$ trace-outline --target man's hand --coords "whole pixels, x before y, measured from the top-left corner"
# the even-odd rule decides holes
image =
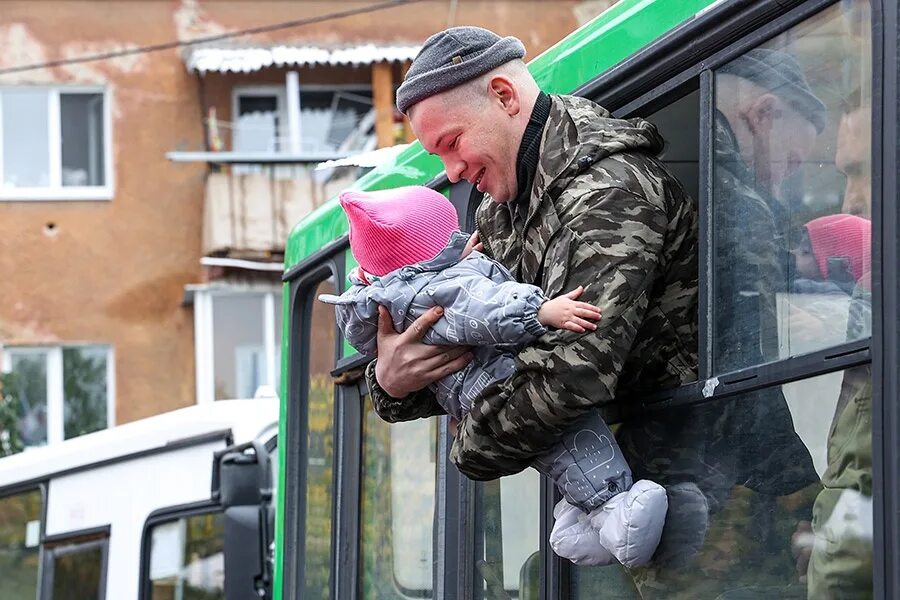
[[[601,312],[599,307],[583,302],[576,301],[583,292],[583,287],[579,287],[566,294],[545,302],[540,307],[538,313],[538,319],[543,326],[569,330],[578,333],[583,333],[587,330],[596,330],[597,326],[592,322],[601,319]]]
[[[468,347],[428,345],[421,342],[424,335],[443,315],[443,307],[434,307],[421,316],[403,333],[396,332],[387,309],[382,306],[379,310],[379,324],[377,338],[377,359],[375,371],[377,382],[386,393],[395,398],[403,398],[450,374],[460,370],[473,359]]]

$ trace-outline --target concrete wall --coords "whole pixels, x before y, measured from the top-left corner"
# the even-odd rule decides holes
[[[198,150],[204,147],[197,77],[186,72],[179,50],[167,50],[102,61],[38,69],[0,76],[0,85],[37,84],[101,84],[110,90],[115,187],[112,201],[0,201],[0,344],[93,342],[112,344],[116,355],[116,413],[119,424],[194,403],[193,309],[182,305],[183,286],[205,279],[199,263],[205,165],[172,164],[164,158],[167,150]],[[347,10],[370,2],[138,1],[27,1],[3,1],[0,25],[0,69],[191,38]],[[231,43],[304,42],[320,44],[389,41],[417,42],[450,24],[476,24],[522,38],[532,58],[610,2],[514,0],[504,1],[436,0],[239,40]],[[246,75],[207,76],[207,102],[220,108],[219,118],[229,119],[233,84],[283,83],[283,70]],[[305,74],[320,81],[369,81],[368,69],[318,70]]]

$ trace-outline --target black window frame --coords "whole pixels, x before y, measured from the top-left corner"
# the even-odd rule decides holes
[[[54,558],[100,546],[101,554],[99,593],[100,600],[106,598],[106,587],[108,572],[109,547],[111,527],[108,525],[86,529],[62,533],[44,537],[41,542],[41,563],[39,594],[40,600],[52,600],[54,567]]]
[[[317,300],[314,295],[319,284],[330,277],[334,277],[336,294],[343,292],[345,275],[345,254],[349,248],[349,237],[344,235],[303,260],[285,273],[282,280],[289,286],[291,324],[287,379],[285,383],[287,408],[285,439],[278,442],[285,446],[284,489],[279,492],[283,498],[283,529],[281,555],[282,593],[285,598],[300,598],[305,576],[303,553],[305,533],[306,471],[301,455],[306,445],[308,427],[309,365],[312,308]],[[343,401],[340,386],[336,385],[333,423],[334,439],[333,443],[332,516],[329,586],[332,598],[342,597],[341,587],[355,586],[356,568],[347,569],[348,554],[355,554],[346,540],[352,540],[353,521],[348,508],[354,482],[348,481],[344,462],[359,454],[359,442],[354,443],[344,432],[354,416],[346,411],[353,403]],[[336,326],[334,362],[340,361],[343,338]],[[355,485],[358,494],[358,475]],[[345,447],[345,442],[350,442],[350,447]]]
[[[208,500],[189,503],[158,509],[150,513],[144,523],[141,535],[139,581],[139,600],[152,600],[152,582],[150,578],[150,568],[152,536],[152,529],[156,526],[178,520],[178,519],[217,513],[225,515],[222,506],[216,501]]]

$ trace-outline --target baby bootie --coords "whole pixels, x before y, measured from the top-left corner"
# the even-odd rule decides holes
[[[592,526],[591,515],[596,514],[600,509],[588,514],[565,500],[561,500],[554,509],[555,522],[550,537],[550,545],[557,555],[581,566],[603,566],[616,563],[616,559],[603,545],[600,540],[599,531]]]
[[[637,482],[627,491],[614,496],[592,514],[591,521],[593,528],[599,531],[600,544],[623,565],[630,568],[648,564],[653,556],[659,543],[666,520],[668,502],[665,488],[649,480],[642,480]]]

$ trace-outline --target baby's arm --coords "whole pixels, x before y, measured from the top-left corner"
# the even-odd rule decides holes
[[[582,332],[593,325],[588,321],[599,319],[599,308],[575,300],[581,292],[580,288],[549,302],[539,287],[510,280],[509,274],[496,263],[482,256],[476,256],[460,263],[449,271],[444,281],[425,290],[435,305],[445,307],[445,317],[434,326],[434,331],[452,343],[464,345],[527,344],[545,333],[548,327],[561,327]]]
[[[362,285],[354,285],[340,296],[325,294],[320,295],[318,299],[323,302],[335,305],[337,325],[341,330],[346,340],[360,353],[367,356],[375,356],[377,352],[378,304],[372,300],[369,294],[371,287]]]

